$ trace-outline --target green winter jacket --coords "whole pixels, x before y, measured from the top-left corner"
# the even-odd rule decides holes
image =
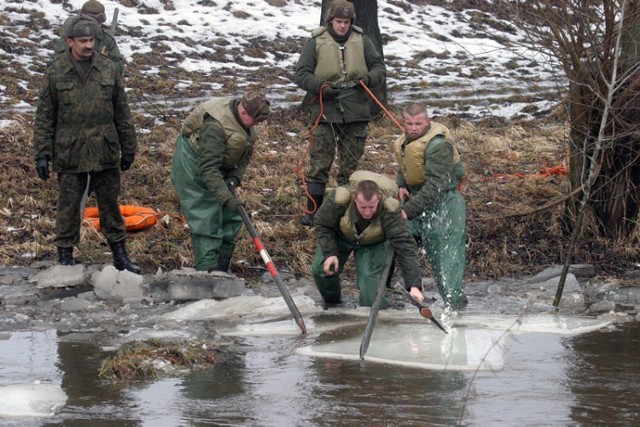
[[[56,172],[78,173],[103,170],[119,167],[121,154],[135,154],[137,147],[137,143],[133,119],[129,106],[121,74],[114,62],[104,55],[95,53],[92,57],[90,68],[84,84],[74,68],[70,52],[56,57],[46,68],[40,90],[36,113],[33,145],[35,159],[46,158],[52,160],[52,169]]]
[[[397,175],[397,181],[398,187],[407,187],[413,196],[405,202],[403,208],[409,219],[413,218],[437,206],[447,191],[455,190],[464,174],[464,167],[459,154],[452,141],[446,138],[441,133],[424,142],[423,137],[407,143],[403,135],[396,143],[396,147],[407,147],[412,145],[420,147],[424,150],[424,162],[418,162],[413,159],[406,162],[401,157],[399,171]],[[408,184],[406,173],[412,172],[413,176],[417,175],[416,171],[408,171],[406,165],[411,164],[422,164],[423,179],[421,183],[413,185]],[[432,122],[431,126],[438,125]],[[428,131],[425,136],[430,135]]]
[[[171,174],[176,188],[182,199],[187,198],[201,199],[208,192],[218,204],[222,206],[233,197],[225,182],[227,178],[234,177],[241,181],[252,156],[256,134],[254,129],[245,129],[236,113],[239,101],[226,98],[214,98],[196,107],[183,124],[183,132],[180,136],[187,144],[180,144],[180,150],[187,150],[189,155],[175,155]],[[196,172],[197,178],[192,176]],[[177,161],[178,156],[181,160]]]
[[[398,201],[392,198],[387,198],[379,204],[378,212],[374,215],[369,225],[362,232],[361,236],[367,236],[377,235],[380,239],[373,239],[365,244],[375,244],[387,240],[395,251],[397,259],[401,268],[407,289],[421,285],[420,266],[418,261],[416,240],[411,236],[407,223],[402,217]],[[355,250],[365,243],[354,238],[355,226],[349,236],[344,234],[344,227],[348,224],[354,225],[361,217],[351,197],[345,198],[340,196],[339,191],[345,188],[340,188],[329,191],[322,205],[315,214],[314,223],[316,237],[325,259],[331,256],[338,256],[339,250],[339,240],[341,245],[349,245]]]
[[[95,37],[93,49],[96,52],[101,53],[107,56],[115,62],[121,72],[124,70],[124,59],[113,36],[99,27]],[[69,47],[66,41],[66,37],[62,36],[54,43],[54,57],[68,51]]]
[[[295,80],[299,87],[308,92],[304,102],[309,102],[311,118],[315,119],[320,114],[320,105],[318,97],[323,83],[330,82],[346,86],[336,98],[323,97],[323,122],[346,123],[365,121],[370,121],[369,96],[364,89],[355,79],[366,74],[369,79],[368,87],[374,87],[384,82],[386,74],[386,68],[382,59],[371,40],[356,26],[352,26],[350,34],[342,50],[340,44],[333,39],[327,27],[320,27],[312,32],[312,37],[304,46],[296,67]]]

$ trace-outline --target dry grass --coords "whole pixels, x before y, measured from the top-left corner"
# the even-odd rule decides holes
[[[468,254],[467,279],[480,279],[529,274],[561,261],[567,240],[562,223],[563,204],[533,215],[509,216],[531,211],[566,194],[564,178],[557,176],[496,179],[497,174],[536,174],[544,164],[551,166],[565,161],[566,126],[562,123],[528,122],[506,126],[493,123],[467,123],[452,116],[438,119],[451,128],[466,162],[467,177],[462,190],[467,202]],[[260,141],[239,193],[245,201],[264,243],[279,269],[307,276],[315,247],[315,239],[311,230],[299,225],[304,199],[297,183],[299,178],[293,171],[303,158],[306,146],[307,123],[296,110],[277,110],[268,122],[259,127]],[[188,112],[176,112],[164,123],[153,123],[145,116],[137,115],[138,128],[150,130],[139,134],[140,148],[133,169],[123,175],[122,203],[152,207],[160,213],[158,224],[147,230],[129,235],[129,248],[133,257],[148,272],[192,265],[191,245],[188,230],[183,223],[178,200],[169,179],[174,144],[181,122]],[[53,239],[57,187],[55,177],[44,183],[38,179],[31,153],[32,117],[15,115],[18,124],[0,129],[4,147],[0,156],[0,241],[0,262],[6,265],[26,265],[37,259],[51,259],[55,254]],[[637,246],[627,242],[607,242],[587,235],[577,250],[574,262],[592,262],[603,272],[612,273],[630,266],[638,256]],[[370,125],[368,147],[361,167],[393,175],[397,166],[390,148],[399,131],[390,119],[384,118]],[[245,229],[239,235],[233,267],[236,273],[246,277],[261,273],[262,261]],[[110,263],[107,246],[102,235],[84,226],[77,255],[84,263]]]
[[[468,253],[467,280],[527,274],[562,261],[567,239],[562,220],[563,204],[533,215],[512,216],[533,210],[566,195],[566,184],[562,177],[513,178],[513,174],[536,174],[542,166],[563,163],[566,158],[567,126],[563,123],[564,113],[561,105],[542,121],[508,123],[505,119],[494,117],[473,123],[454,116],[437,118],[452,130],[465,162],[467,175],[462,191],[467,202]],[[122,203],[151,207],[159,212],[159,223],[147,230],[129,235],[128,244],[131,254],[147,272],[192,265],[191,244],[169,176],[175,141],[182,122],[192,107],[185,104],[190,100],[212,95],[239,93],[249,84],[267,87],[291,78],[291,70],[262,66],[239,73],[227,70],[222,76],[196,71],[188,72],[175,65],[181,61],[179,53],[158,54],[153,50],[144,54],[134,54],[126,68],[127,86],[139,133],[140,148],[133,169],[123,175]],[[57,186],[55,177],[45,183],[38,179],[31,153],[33,114],[14,113],[10,107],[26,101],[33,105],[47,57],[34,57],[31,72],[10,57],[0,76],[0,86],[5,86],[6,106],[1,117],[15,120],[15,125],[0,128],[3,149],[0,155],[0,263],[7,265],[26,265],[36,260],[54,258],[53,240]],[[316,244],[312,230],[299,226],[304,199],[297,183],[299,178],[294,171],[303,158],[307,142],[308,122],[295,109],[279,109],[259,129],[261,139],[239,193],[245,201],[264,243],[279,269],[307,276]],[[630,267],[638,258],[638,235],[630,236],[627,241],[608,242],[597,238],[589,230],[597,228],[587,220],[587,232],[577,249],[574,262],[593,262],[602,272],[613,273]],[[397,167],[390,145],[401,132],[387,116],[369,125],[369,140],[361,167],[394,176]],[[233,267],[236,273],[246,277],[262,271],[262,261],[244,228],[239,235]],[[76,254],[83,262],[106,263],[111,261],[103,236],[90,228],[83,228],[81,241]],[[287,52],[298,52],[301,40],[281,37],[275,40],[255,39],[251,43],[259,48]],[[241,49],[226,51],[225,40],[220,38],[210,43],[218,45],[220,58],[210,57],[210,61],[231,61],[242,64],[252,59]],[[133,26],[121,36],[138,38],[143,42],[162,49],[162,35],[149,41]],[[13,48],[25,52],[33,50],[27,39],[15,38]],[[443,86],[444,92],[464,89],[431,79],[430,84]],[[297,104],[298,96],[292,93],[279,93],[283,100]],[[453,7],[481,7],[475,2],[455,1]],[[432,107],[446,107],[447,99],[432,99]],[[393,58],[388,56],[389,73],[396,73]],[[35,25],[46,18],[34,14],[30,20]],[[391,109],[394,117],[400,117],[400,106]],[[283,5],[283,0],[268,0],[271,5]],[[144,71],[161,65],[157,74]],[[468,102],[478,102],[476,93]],[[140,13],[153,13],[143,7]]]
[[[114,356],[106,359],[102,362],[99,372],[99,378],[114,381],[125,381],[135,379],[154,379],[167,374],[174,374],[178,372],[188,372],[209,369],[221,361],[221,355],[217,344],[210,343],[178,341],[174,342],[166,342],[154,340],[139,342],[133,342],[122,345]]]

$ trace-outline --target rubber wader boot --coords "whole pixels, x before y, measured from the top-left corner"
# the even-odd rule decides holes
[[[450,306],[453,311],[460,311],[465,309],[468,304],[468,299],[466,295],[465,294],[461,294],[457,300],[457,301],[449,303]]]
[[[337,299],[323,299],[321,306],[324,310],[328,310],[326,309],[340,307],[342,304],[341,298],[338,297]]]
[[[73,247],[58,247],[58,254],[59,264],[68,266],[71,265],[75,265],[75,261],[73,258]]]
[[[230,267],[231,257],[227,255],[219,255],[218,258],[218,270],[224,272],[228,272]]]
[[[123,241],[113,243],[109,241],[109,245],[112,251],[113,259],[113,263],[114,267],[118,270],[127,270],[133,273],[137,274],[141,274],[142,272],[141,268],[134,262],[129,258],[126,248],[125,244],[125,240],[121,240]]]
[[[320,207],[323,201],[325,189],[325,184],[323,183],[312,182],[308,184],[308,188],[309,196],[311,196],[307,198],[307,211],[313,213],[309,213],[304,216],[301,221],[302,225],[310,227],[314,225],[314,215]]]

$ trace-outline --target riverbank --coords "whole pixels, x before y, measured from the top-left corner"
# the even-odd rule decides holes
[[[72,271],[64,278],[56,266],[41,263],[26,267],[0,267],[0,332],[55,329],[60,333],[98,333],[121,334],[125,331],[171,329],[178,323],[219,323],[252,323],[292,318],[271,277],[266,273],[253,281],[245,281],[237,276],[211,272],[208,282],[213,296],[217,287],[228,294],[217,294],[217,298],[204,298],[201,282],[182,285],[180,299],[170,299],[169,294],[153,291],[174,272],[160,272],[139,276],[124,272],[118,273],[109,265],[88,265],[77,278]],[[606,279],[595,276],[591,265],[575,265],[567,278],[559,310],[553,310],[552,304],[561,270],[560,266],[551,267],[533,276],[492,281],[465,282],[465,287],[470,303],[460,316],[482,313],[503,314],[517,316],[542,312],[574,316],[609,317],[616,322],[637,320],[640,307],[640,287],[626,285],[622,280]],[[303,316],[312,316],[324,312],[319,294],[313,283],[304,278],[285,273],[281,276]],[[368,315],[369,308],[357,307],[357,292],[353,283],[348,280],[344,284],[344,305],[329,310],[345,314]],[[435,316],[444,316],[442,302],[429,279],[423,279],[425,294]],[[387,288],[390,310],[412,311],[413,307],[399,294]],[[62,287],[45,285],[42,272],[55,271],[61,280],[76,280]],[[187,307],[190,314],[177,316],[171,313],[184,312]],[[114,290],[114,284],[121,286],[122,291]],[[233,289],[228,286],[233,281]]]

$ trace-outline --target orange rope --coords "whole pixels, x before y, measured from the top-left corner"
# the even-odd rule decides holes
[[[384,105],[381,102],[373,93],[361,79],[359,82],[365,90],[380,107],[389,117],[396,125],[400,130],[404,132],[404,128],[388,109],[386,109]]]
[[[552,167],[548,167],[546,162],[543,162],[543,165],[540,169],[539,173],[535,174],[526,174],[518,172],[511,174],[505,174],[497,173],[487,177],[477,180],[481,182],[493,180],[503,180],[515,178],[524,179],[524,178],[535,179],[546,178],[552,175],[565,176],[569,175],[567,169],[561,164]]]
[[[323,84],[320,88],[319,98],[320,106],[320,112],[314,124],[309,131],[310,135],[307,147],[298,165],[294,169],[294,173],[299,174],[300,176],[303,190],[308,199],[312,201],[314,207],[312,211],[310,211],[304,207],[303,211],[308,214],[312,214],[317,211],[318,207],[315,201],[308,191],[306,181],[303,170],[305,161],[313,144],[313,132],[318,126],[323,115],[324,106],[323,105],[323,99],[322,95],[325,88],[330,87],[330,85]],[[397,126],[403,132],[404,128],[393,115],[381,102],[373,93],[364,82],[362,79],[358,82],[372,98]]]
[[[304,163],[313,145],[314,139],[314,135],[313,133],[318,126],[324,113],[323,96],[323,92],[325,88],[330,87],[330,85],[324,84],[320,88],[320,92],[318,96],[320,105],[320,110],[318,116],[309,131],[309,141],[302,157],[298,165],[294,169],[294,173],[299,174],[300,176],[302,188],[307,199],[312,201],[314,207],[310,212],[306,207],[303,207],[303,212],[307,214],[314,214],[319,207],[314,199],[308,191],[306,180],[304,173]]]

